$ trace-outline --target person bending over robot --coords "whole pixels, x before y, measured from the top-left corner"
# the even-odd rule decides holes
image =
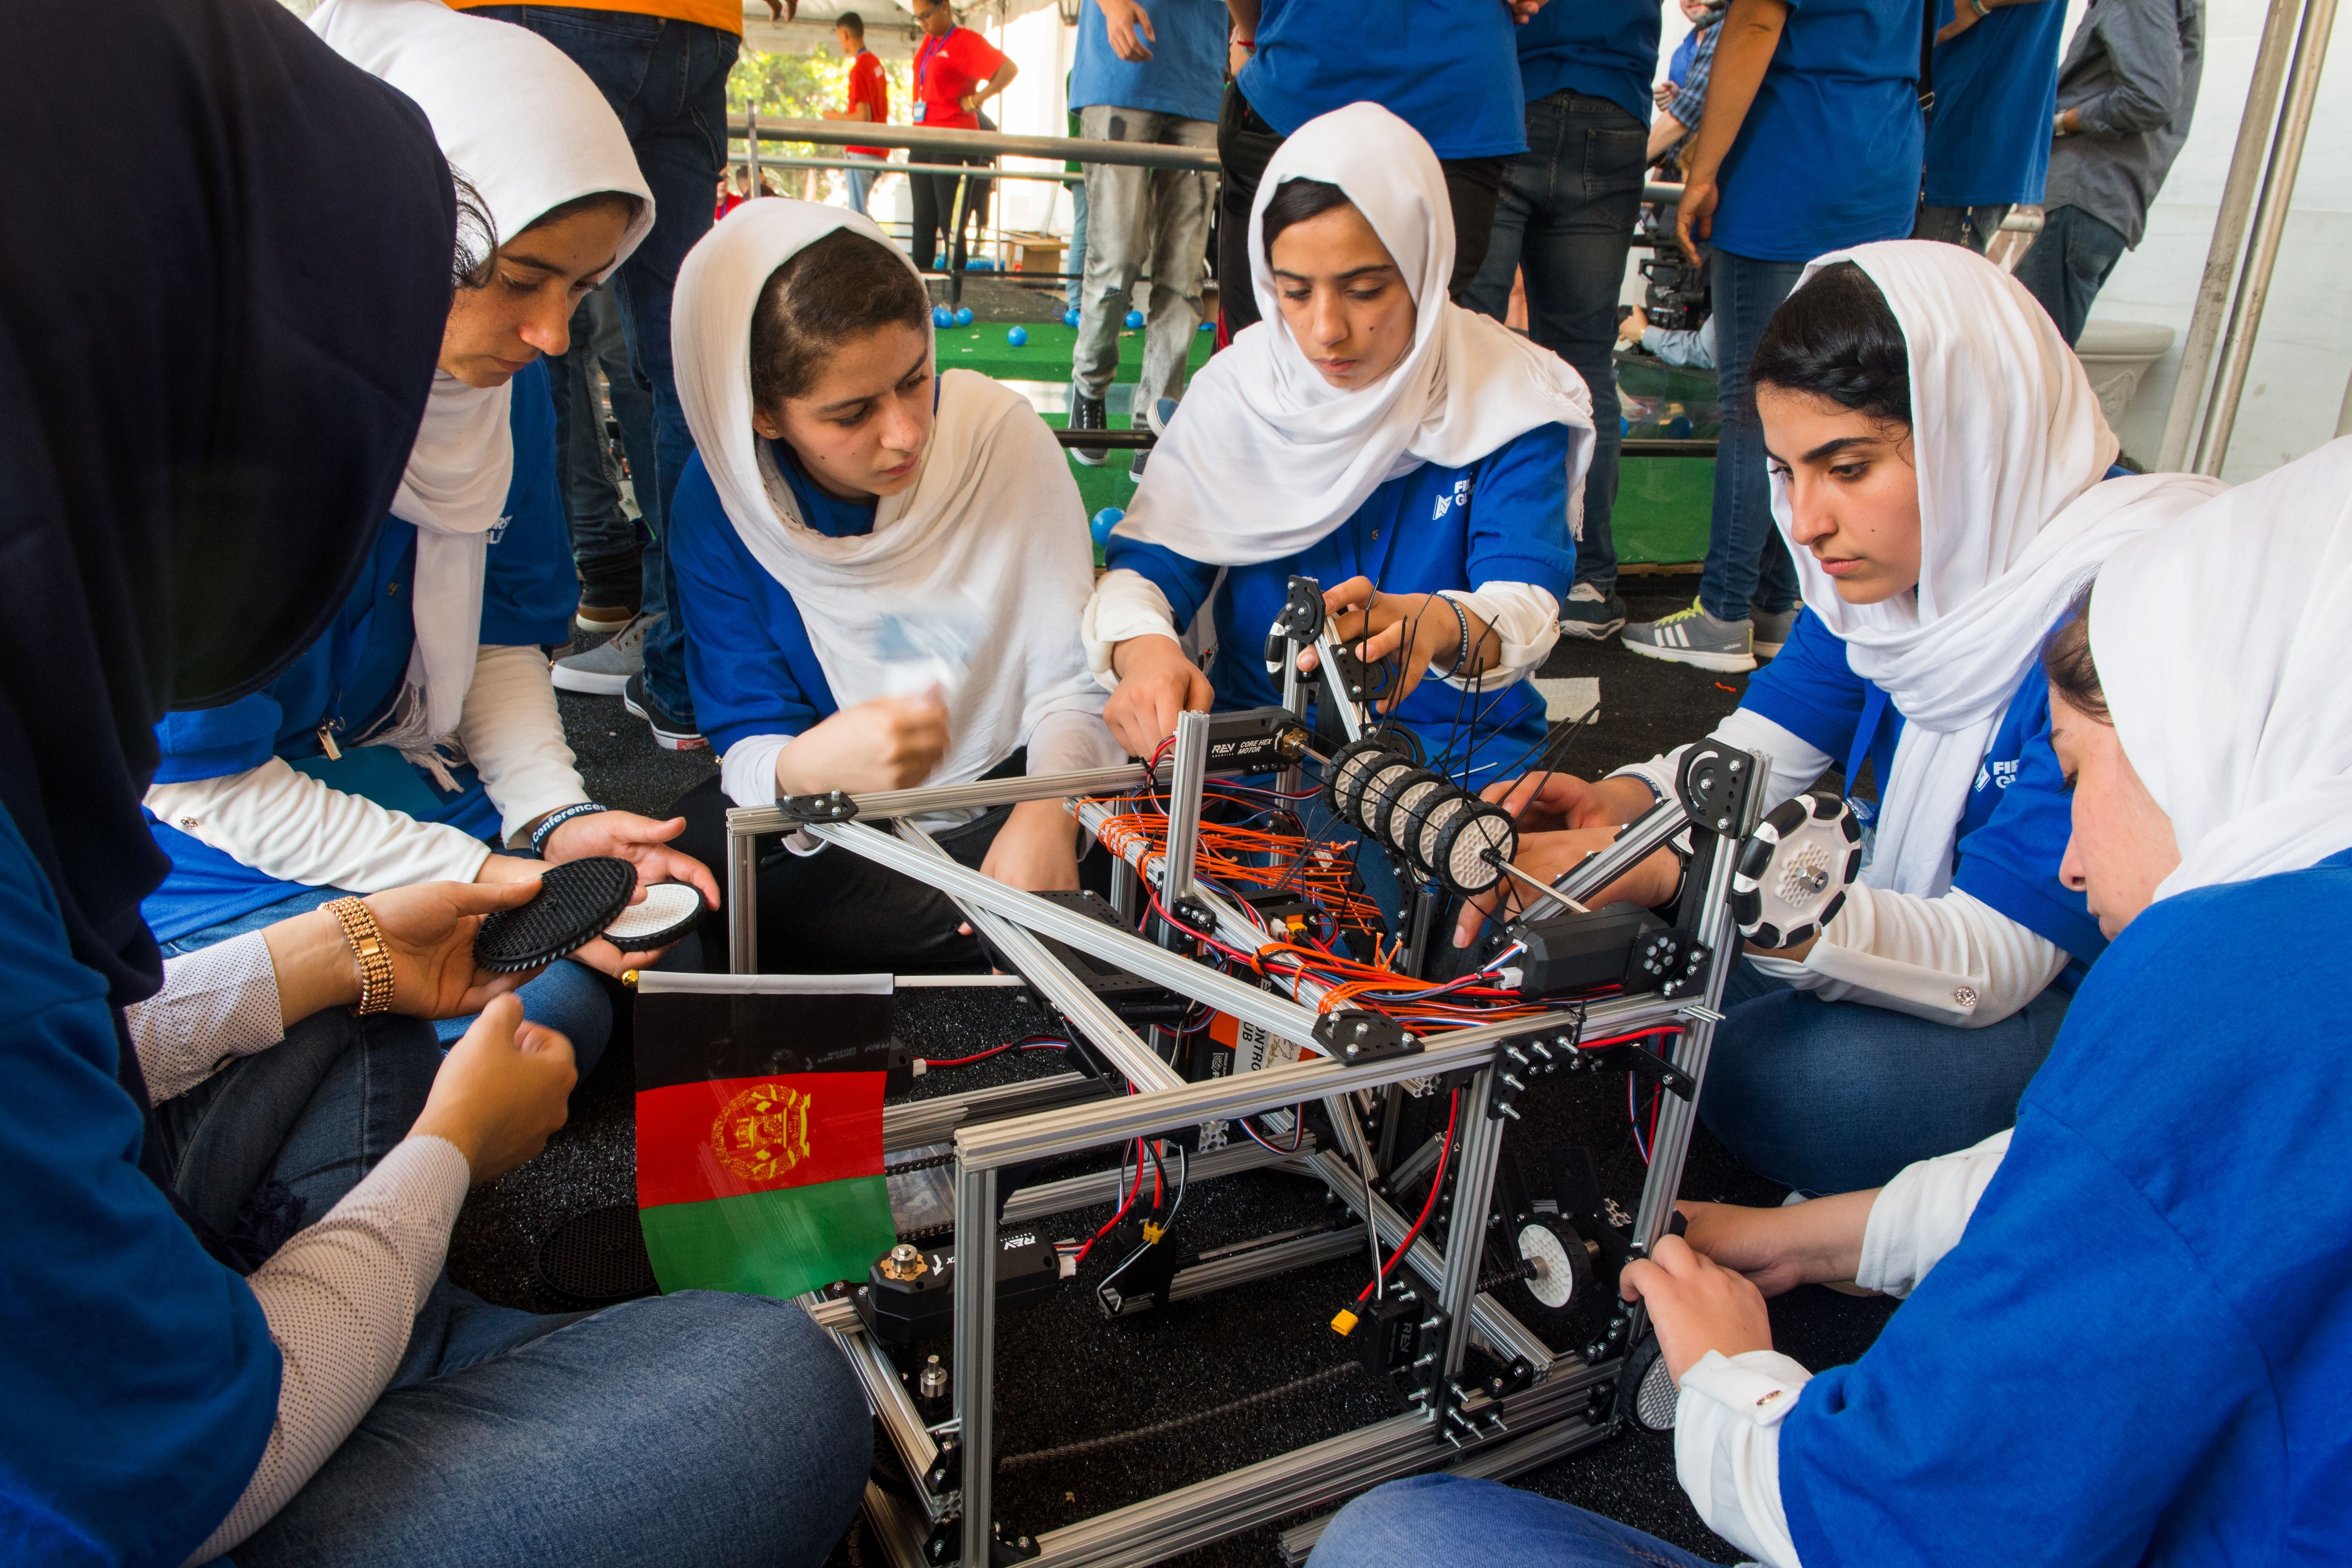
[[[613,856],[635,862],[643,883],[683,881],[716,901],[710,872],[667,845],[683,827],[592,804],[566,744],[543,645],[566,641],[578,588],[558,494],[546,353],[562,353],[578,302],[627,257],[653,224],[652,202],[617,118],[586,75],[551,45],[525,31],[453,12],[435,0],[329,0],[310,23],[338,54],[412,97],[425,110],[446,157],[479,195],[497,247],[454,294],[425,416],[387,520],[323,632],[268,687],[222,707],[169,715],[156,730],[163,758],[145,803],[173,873],[143,905],[146,920],[174,952],[189,952],[341,896],[425,880],[536,881],[541,864]],[[654,960],[600,940],[541,973],[523,993],[527,1016],[572,1039],[584,1070],[600,1056],[612,1026],[611,994],[589,966],[614,975]],[[459,1018],[440,1027],[446,1044],[464,1029]]]
[[[2114,941],[2080,990],[2007,1139],[1903,1173],[1885,1189],[1768,1211],[1685,1204],[1689,1229],[1624,1268],[1622,1289],[1647,1305],[1678,1393],[1675,1451],[1682,1483],[1709,1527],[1769,1568],[2003,1563],[2183,1565],[2339,1562],[2352,1533],[2352,1449],[2345,1443],[2352,1352],[2352,1196],[2339,1168],[2352,1129],[2352,1074],[2329,1029],[2352,973],[2352,700],[2330,640],[2311,635],[2352,588],[2352,441],[2339,441],[2116,550],[2046,652],[2053,749],[2073,795],[2063,875]],[[1696,1568],[1702,1560],[1627,1526],[1487,1482],[1426,1477],[1378,1489],[1342,1510],[1319,1540],[1312,1568],[1402,1568],[1450,1560],[1433,1542],[1475,1542],[1475,1560],[1577,1568]],[[1858,1362],[1814,1374],[1774,1350],[1762,1294],[1855,1277],[1910,1299]],[[2178,605],[2192,598],[2232,633],[2206,642],[2179,637]]]
[[[701,727],[721,754],[721,773],[679,801],[688,850],[723,864],[726,808],[835,790],[869,792],[1111,765],[1123,757],[1100,719],[1105,697],[1088,677],[1077,626],[1093,575],[1081,501],[1055,437],[1018,393],[968,370],[936,375],[929,300],[919,273],[869,220],[839,208],[781,199],[753,204],[711,231],[682,268],[674,318],[681,399],[697,444],[669,518],[674,571],[689,610],[687,668]],[[944,895],[839,848],[787,845],[764,857],[758,879],[761,970],[917,969],[980,963],[983,951]],[[1077,826],[1056,800],[923,818],[950,854],[1013,886],[1036,891],[1078,888]],[[724,966],[716,922],[706,924],[705,961]]]
[[[1879,1184],[1910,1162],[1966,1145],[2007,1126],[2103,938],[2058,870],[2066,814],[2037,651],[2075,588],[2113,552],[2219,491],[2219,482],[2188,475],[2129,475],[2082,370],[2032,299],[1996,267],[1958,247],[1895,240],[1822,257],[1771,319],[1753,364],[1779,520],[1798,561],[1807,605],[1781,657],[1755,675],[1717,738],[1771,758],[1768,808],[1842,767],[1848,795],[1867,764],[1879,795],[1861,879],[1818,937],[1775,953],[1752,950],[1729,978],[1700,1110],[1710,1127],[1749,1164],[1779,1183],[1819,1193]],[[1507,793],[1525,812],[1520,864],[1549,880],[1674,789],[1680,752],[1590,783],[1558,773],[1519,782]],[[1661,906],[1677,894],[1681,865],[1663,850],[1602,897]],[[1465,910],[1455,941],[1472,941],[1485,908]]]
[[[1097,678],[1115,689],[1104,718],[1129,752],[1150,756],[1187,710],[1252,708],[1280,700],[1260,654],[1295,574],[1318,579],[1340,635],[1370,663],[1394,662],[1394,693],[1379,706],[1420,737],[1431,766],[1471,787],[1519,768],[1547,735],[1544,699],[1524,681],[1557,641],[1559,605],[1574,576],[1574,532],[1593,440],[1588,389],[1566,362],[1446,298],[1455,241],[1444,174],[1425,141],[1388,110],[1360,102],[1307,121],[1273,154],[1252,212],[1251,282],[1265,317],[1207,363],[1159,445],[1131,507],[1109,536],[1104,575],[1087,611],[1087,656]],[[1207,610],[1216,653],[1204,672],[1181,641]]]

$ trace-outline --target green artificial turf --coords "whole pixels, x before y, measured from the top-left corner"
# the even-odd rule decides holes
[[[937,334],[937,357],[940,369],[969,368],[999,379],[1056,381],[1069,377],[1076,329],[1055,323],[1024,323],[1027,343],[1016,349],[1007,342],[1008,325],[994,322],[940,329]],[[1140,330],[1120,331],[1118,339],[1119,361],[1114,380],[1131,384],[1139,379],[1145,333]],[[1197,332],[1188,360],[1190,370],[1196,371],[1206,362],[1213,343],[1213,332]]]

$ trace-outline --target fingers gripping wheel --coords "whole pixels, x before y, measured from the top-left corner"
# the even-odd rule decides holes
[[[494,973],[518,973],[536,969],[577,951],[612,925],[626,907],[637,883],[636,868],[625,859],[594,857],[545,868],[538,893],[521,906],[486,915],[474,938],[474,957],[477,966]]]
[[[1743,936],[1761,948],[1792,947],[1818,934],[1837,912],[1861,866],[1861,828],[1848,802],[1837,795],[1800,795],[1769,813],[1743,844],[1732,884],[1734,915]]]

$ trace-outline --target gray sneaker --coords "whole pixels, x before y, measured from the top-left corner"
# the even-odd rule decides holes
[[[1107,414],[1105,399],[1089,396],[1077,390],[1074,383],[1071,390],[1067,428],[1074,431],[1102,430],[1107,428]],[[1106,448],[1098,447],[1075,447],[1068,448],[1070,457],[1081,465],[1092,467],[1102,466],[1106,459]]]
[[[1623,628],[1620,641],[1627,650],[1641,656],[1719,672],[1745,672],[1756,668],[1749,620],[1722,621],[1706,612],[1696,598],[1688,608],[1651,622],[1630,624]]]
[[[652,625],[662,617],[658,615],[638,614],[609,640],[583,653],[557,660],[552,667],[552,681],[557,689],[578,693],[621,696],[630,678],[643,670],[645,641]]]
[[[1559,629],[1562,636],[1594,641],[1604,641],[1626,624],[1628,611],[1622,600],[1614,592],[1605,592],[1592,583],[1576,583],[1560,606]]]
[[[1771,659],[1781,651],[1792,634],[1795,623],[1802,608],[1799,606],[1781,612],[1751,611],[1753,629],[1753,652],[1759,659]]]

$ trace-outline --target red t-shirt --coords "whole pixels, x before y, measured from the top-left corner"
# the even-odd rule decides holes
[[[869,50],[861,50],[853,61],[845,108],[852,111],[862,103],[867,107],[869,122],[880,124],[888,122],[888,91],[884,68],[877,57]],[[889,153],[884,148],[850,146],[845,150],[851,154],[887,158]]]
[[[915,68],[915,121],[929,128],[978,129],[975,114],[961,108],[961,100],[987,82],[1007,58],[974,32],[959,26],[943,37],[925,37],[918,53]]]

